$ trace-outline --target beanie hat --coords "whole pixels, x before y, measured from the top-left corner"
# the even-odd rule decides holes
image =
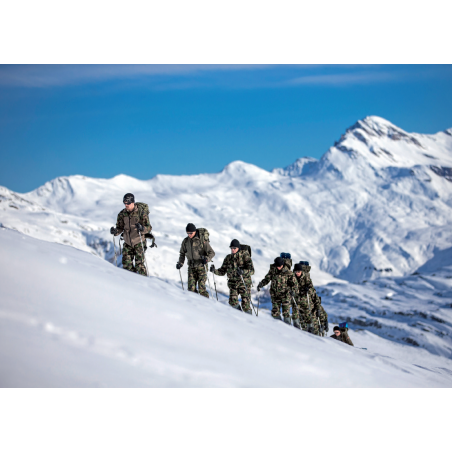
[[[340,328],[337,326],[336,325],[333,329],[333,331],[340,331]]]
[[[302,265],[300,263],[296,263],[298,264],[295,264],[294,269],[294,271],[302,271]]]
[[[134,203],[135,201],[134,195],[130,193],[128,193],[124,195],[123,199],[123,203]]]
[[[275,265],[278,267],[282,266],[284,265],[284,261],[281,257],[277,257],[274,261]]]
[[[231,241],[230,248],[240,248],[240,243],[237,239],[234,239]]]
[[[188,223],[186,227],[186,232],[190,232],[191,233],[196,231],[196,226],[192,223]]]

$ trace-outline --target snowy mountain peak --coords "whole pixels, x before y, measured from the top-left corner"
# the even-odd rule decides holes
[[[347,129],[346,133],[341,138],[340,143],[350,137],[354,137],[368,146],[373,140],[380,138],[388,138],[395,141],[401,140],[422,147],[422,144],[410,134],[386,120],[377,116],[369,116],[361,120],[357,121],[354,125]]]
[[[323,158],[327,167],[331,169],[331,163],[342,175],[350,173],[350,167],[358,165],[362,168],[367,165],[373,170],[380,168],[399,167],[409,168],[420,165],[425,166],[435,165],[448,166],[452,165],[452,155],[450,151],[452,144],[452,135],[448,135],[447,132],[434,135],[427,135],[407,132],[384,119],[376,116],[370,116],[358,121],[347,130]]]
[[[293,163],[283,169],[281,168],[274,169],[273,172],[274,173],[282,175],[295,177],[302,176],[307,174],[317,165],[318,161],[317,159],[310,157],[303,157],[298,159]]]
[[[247,178],[260,177],[264,176],[267,177],[270,173],[259,167],[258,166],[241,161],[237,160],[239,161],[234,161],[224,167],[224,168],[220,174],[235,178],[243,178],[245,175]]]

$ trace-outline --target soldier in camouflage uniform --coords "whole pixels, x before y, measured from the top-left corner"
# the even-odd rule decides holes
[[[302,301],[306,302],[311,316],[311,322],[309,331],[314,334],[319,335],[320,333],[319,326],[319,322],[318,318],[317,313],[320,309],[320,301],[317,295],[309,273],[311,268],[306,260],[299,263],[301,266],[301,275],[297,279],[300,290]]]
[[[291,292],[293,292],[296,298],[299,294],[297,282],[293,273],[287,266],[284,266],[284,261],[281,257],[277,257],[274,262],[275,265],[270,267],[269,271],[262,281],[257,286],[258,291],[270,282],[271,282],[270,293],[272,300],[272,318],[281,320],[281,307],[283,312],[284,322],[289,324],[291,323],[290,316]]]
[[[206,268],[207,262],[211,261],[215,255],[215,253],[210,244],[200,232],[204,229],[198,230],[194,224],[190,223],[186,227],[187,236],[182,242],[180,250],[180,256],[175,268],[179,269],[183,266],[186,256],[188,261],[188,290],[209,298],[209,294],[206,289],[207,272]]]
[[[228,283],[228,287],[230,292],[229,299],[229,304],[234,308],[243,310],[245,313],[252,314],[250,302],[251,284],[251,277],[254,273],[254,266],[250,255],[248,251],[244,249],[242,250],[239,241],[235,239],[230,244],[231,253],[226,256],[221,267],[217,269],[212,264],[210,271],[219,276],[223,276],[227,273]],[[241,307],[238,298],[239,293],[241,296]]]
[[[355,346],[354,345],[349,336],[346,328],[340,328],[339,326],[335,326],[333,329],[333,333],[330,337],[345,343],[351,346]]]
[[[294,267],[294,272],[298,286],[299,294],[297,298],[297,302],[302,329],[309,331],[313,330],[312,319],[311,311],[308,306],[307,295],[305,292],[306,280],[303,276],[302,265],[298,263]]]
[[[124,244],[123,248],[122,259],[123,268],[130,271],[146,276],[147,273],[144,261],[145,260],[146,242],[144,235],[151,232],[152,228],[147,214],[136,205],[134,195],[128,192],[124,197],[123,201],[125,208],[118,213],[116,226],[110,229],[110,233],[116,236],[123,233]]]

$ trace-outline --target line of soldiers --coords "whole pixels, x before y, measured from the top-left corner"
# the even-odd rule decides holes
[[[272,304],[271,316],[275,319],[280,319],[289,324],[293,323],[294,327],[305,330],[317,335],[322,335],[328,332],[328,317],[321,303],[321,298],[317,294],[311,279],[309,263],[305,261],[295,264],[293,271],[290,254],[282,253],[273,261],[267,274],[257,287],[258,292],[271,282],[270,293]],[[123,268],[142,275],[147,275],[145,258],[146,238],[151,238],[155,242],[151,233],[152,227],[149,220],[149,209],[146,203],[136,203],[134,194],[128,193],[122,198],[125,208],[118,214],[116,226],[109,231],[115,236],[122,234],[124,242],[122,257]],[[251,248],[235,239],[230,244],[231,253],[226,256],[218,270],[212,263],[209,271],[218,276],[228,276],[229,305],[251,315],[251,277],[255,273],[251,255]],[[216,254],[210,244],[209,233],[206,229],[198,228],[190,222],[186,228],[187,235],[182,242],[176,269],[180,270],[187,258],[188,268],[188,290],[209,298],[206,287],[208,264]],[[241,299],[239,304],[239,294]]]

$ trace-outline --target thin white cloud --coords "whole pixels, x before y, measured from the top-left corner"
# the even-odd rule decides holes
[[[355,84],[366,84],[394,80],[400,77],[400,74],[394,73],[375,71],[370,72],[343,73],[337,74],[324,74],[308,75],[292,79],[284,83],[287,85],[326,85],[337,86]]]
[[[129,79],[147,76],[184,76],[204,72],[250,70],[270,67],[266,65],[1,65],[0,70],[0,85],[31,87],[42,87],[61,86],[120,79]]]
[[[309,85],[328,86],[338,86],[381,83],[404,79],[413,75],[410,71],[397,69],[387,70],[384,66],[352,65],[230,65],[211,65],[0,65],[0,86],[32,87],[41,88],[76,85],[113,81],[143,83],[143,88],[159,90],[185,89],[207,87],[219,87],[233,89],[274,88]],[[422,70],[416,72],[417,76],[421,75]],[[230,75],[224,76],[227,71]]]

